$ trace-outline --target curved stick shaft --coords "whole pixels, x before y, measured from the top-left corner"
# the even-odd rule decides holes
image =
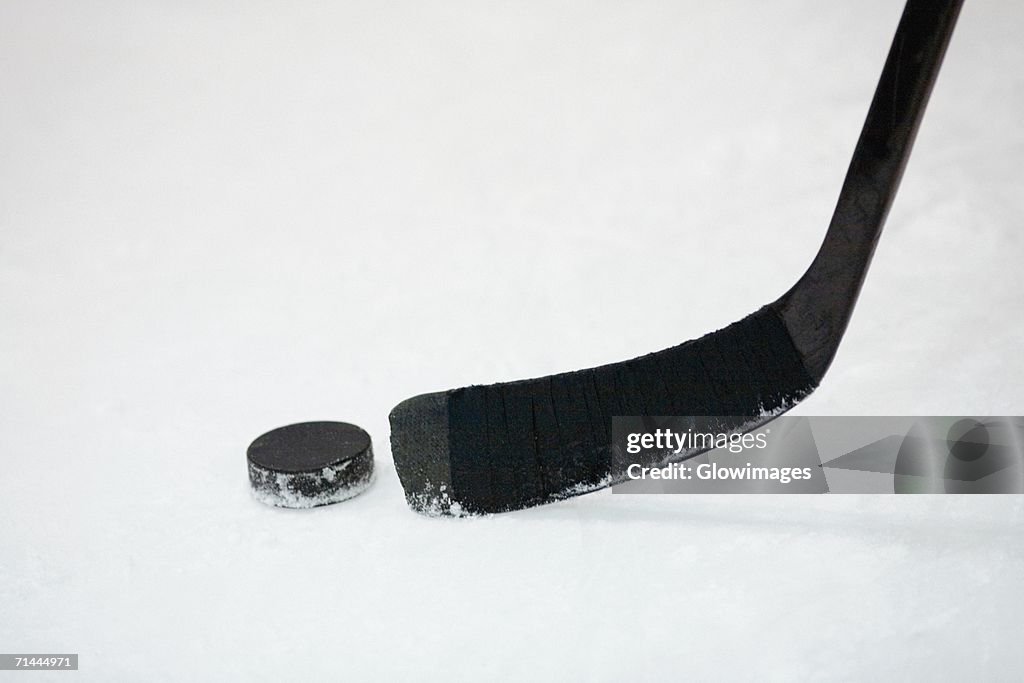
[[[963,0],[908,0],[906,5],[851,162],[825,240],[807,272],[789,292],[773,305],[782,316],[811,376],[819,381],[829,366],[848,323],[889,209],[896,193]]]

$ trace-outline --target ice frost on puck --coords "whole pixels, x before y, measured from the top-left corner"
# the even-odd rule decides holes
[[[356,496],[369,486],[373,477],[373,454],[369,435],[358,426],[340,422],[308,422],[286,426],[270,431],[254,440],[247,450],[249,476],[252,494],[258,501],[274,506],[290,508],[309,508],[339,502]]]

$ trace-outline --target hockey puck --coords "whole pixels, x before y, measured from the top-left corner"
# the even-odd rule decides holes
[[[369,486],[373,477],[373,457],[370,437],[363,429],[351,424],[340,422],[306,422],[278,428],[264,434],[252,442],[247,451],[248,469],[252,494],[258,501],[274,506],[290,508],[310,508],[339,502],[356,496]]]

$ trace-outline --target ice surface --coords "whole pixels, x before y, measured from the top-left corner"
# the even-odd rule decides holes
[[[1017,497],[678,497],[593,495],[505,516],[437,521],[408,511],[387,450],[387,411],[402,399],[426,391],[540,375],[629,358],[719,329],[780,295],[797,279],[819,245],[902,6],[902,2],[514,2],[161,3],[144,0],[124,5],[93,2],[0,2],[0,652],[81,652],[80,680],[432,680],[1013,679],[1024,669],[1023,506]],[[849,332],[826,379],[796,414],[1020,414],[1024,403],[1023,230],[1024,5],[993,0],[968,1]],[[260,505],[249,496],[244,449],[269,427],[318,418],[364,424],[378,445],[376,485],[343,505],[294,512]]]

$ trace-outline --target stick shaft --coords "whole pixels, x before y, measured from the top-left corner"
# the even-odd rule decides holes
[[[805,358],[808,371],[817,381],[825,374],[848,323],[889,210],[895,196],[963,1],[959,0],[908,0],[906,5],[851,162],[825,239],[811,266],[798,283],[774,305],[787,323],[795,344]]]

